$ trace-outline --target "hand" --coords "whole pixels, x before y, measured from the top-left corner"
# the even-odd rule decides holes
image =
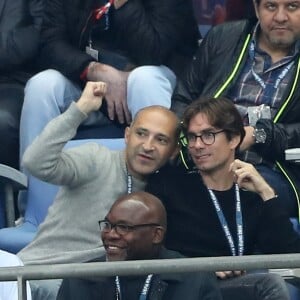
[[[219,272],[215,272],[217,277],[220,279],[227,279],[240,276],[245,274],[247,272],[245,271],[217,271]]]
[[[131,120],[131,116],[127,106],[127,80],[130,72],[126,72],[120,71],[108,65],[92,62],[89,67],[87,76],[88,80],[95,81],[101,80],[107,84],[107,92],[105,98],[107,103],[108,115],[111,120],[114,120],[116,115],[118,120],[121,124],[125,123],[125,122],[129,124]]]
[[[84,113],[88,115],[90,112],[99,110],[102,104],[103,96],[105,95],[106,91],[106,83],[102,82],[87,82],[85,87],[80,98],[77,102],[76,104],[79,109]]]
[[[246,126],[244,127],[245,131],[245,136],[242,143],[241,142],[240,149],[241,151],[245,151],[249,149],[255,142],[253,135],[254,129],[254,127],[250,126]]]
[[[115,10],[116,9],[118,9],[124,5],[128,0],[115,0],[114,3]]]
[[[258,172],[252,164],[244,162],[240,160],[236,159],[230,166],[230,171],[232,171],[235,179],[240,188],[246,189],[246,190],[258,193],[264,201],[266,201],[275,197],[275,192]]]

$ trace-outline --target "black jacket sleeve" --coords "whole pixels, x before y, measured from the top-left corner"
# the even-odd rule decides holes
[[[193,16],[190,0],[166,0],[162,1],[156,0],[130,0],[118,10],[111,8],[110,13],[109,30],[105,34],[105,41],[113,44],[113,51],[130,54],[130,59],[135,65],[160,64],[165,64],[174,51],[178,51],[186,55],[192,56],[197,46],[196,22]],[[42,41],[41,62],[43,67],[57,69],[70,79],[77,80],[84,69],[93,59],[83,50],[87,32],[84,28],[90,22],[86,22],[93,8],[93,0],[82,2],[76,1],[71,5],[71,1],[54,0],[46,2],[46,14],[42,34]],[[72,21],[68,10],[72,10],[76,16]],[[190,49],[186,45],[191,45]],[[74,24],[77,18],[78,22]]]
[[[77,31],[78,24],[71,24],[69,19],[67,17],[67,10],[79,14],[79,12],[74,10],[79,8],[75,1],[73,7],[69,1],[59,0],[45,1],[45,16],[43,22],[41,37],[41,50],[39,58],[39,65],[43,68],[52,68],[58,70],[70,79],[79,80],[80,75],[85,68],[93,59],[90,55],[87,54],[79,48],[79,37],[77,41],[73,41],[72,30]],[[87,19],[89,12],[83,9],[81,13],[84,15],[81,19]],[[76,42],[78,46],[75,46]]]
[[[262,128],[265,130],[267,137],[265,144],[256,144],[255,147],[258,153],[259,153],[267,159],[283,161],[285,160],[285,150],[291,148],[296,148],[300,147],[300,122],[290,123],[274,123],[273,120],[265,119],[259,119],[256,125],[257,128]],[[269,150],[272,149],[272,151]]]
[[[283,207],[281,206],[279,198],[275,198],[268,201],[264,202],[258,230],[258,247],[261,252],[268,254],[293,253],[300,253],[300,235],[293,228],[293,226],[289,219],[288,215]]]
[[[42,17],[42,11],[43,9],[42,0],[34,0],[30,1],[20,0],[11,1],[7,0],[0,2],[0,17],[1,15],[0,24],[0,70],[5,70],[10,71],[18,67],[22,64],[33,58],[37,54],[39,43],[39,35]]]
[[[115,11],[114,25],[119,36],[127,37],[126,40],[128,53],[135,53],[135,62],[139,65],[143,65],[152,64],[157,65],[164,64],[174,52],[180,52],[184,55],[192,56],[197,46],[197,41],[199,34],[195,19],[193,17],[192,5],[190,0],[149,0],[145,1],[139,0],[131,0],[121,9]]]

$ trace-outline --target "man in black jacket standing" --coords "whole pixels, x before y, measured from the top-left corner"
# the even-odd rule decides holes
[[[111,208],[104,220],[99,221],[102,241],[105,247],[106,255],[96,261],[116,261],[150,259],[173,259],[182,257],[179,253],[165,249],[163,246],[163,242],[167,225],[165,208],[157,197],[145,192],[135,192],[118,198]],[[194,272],[196,273],[151,274],[140,276],[113,276],[105,278],[79,279],[64,279],[58,294],[57,300],[83,300],[87,299],[92,300],[138,299],[159,300],[217,300],[221,299],[220,292],[216,282],[216,278],[212,274],[204,272]]]
[[[300,92],[299,76],[300,60],[300,1],[282,0],[253,0],[258,20],[239,21],[220,25],[213,28],[203,40],[192,64],[185,77],[178,85],[172,98],[172,108],[180,115],[186,106],[201,95],[212,97],[225,96],[233,101],[243,118],[246,134],[245,138],[240,148],[240,158],[254,164],[261,174],[272,186],[276,186],[278,192],[289,211],[290,216],[298,216],[299,191],[300,183],[299,166],[287,163],[285,159],[285,149],[300,147],[300,106],[299,102]]]
[[[45,69],[52,69],[40,73],[29,81],[26,88],[24,104],[21,119],[21,155],[32,141],[49,121],[67,108],[72,100],[78,99],[86,80],[93,81],[103,81],[107,83],[107,95],[103,111],[95,113],[89,120],[88,124],[112,124],[112,121],[123,124],[130,123],[131,118],[142,107],[158,104],[170,107],[170,97],[176,82],[176,75],[191,58],[196,50],[199,35],[197,25],[193,15],[191,1],[181,0],[91,0],[85,1],[75,0],[52,0],[45,2],[45,18],[42,33],[42,45],[39,59],[41,66]]]

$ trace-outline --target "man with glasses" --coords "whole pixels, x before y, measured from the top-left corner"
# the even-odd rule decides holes
[[[163,245],[164,238],[167,226],[165,209],[161,202],[157,197],[145,192],[137,192],[119,197],[108,213],[103,220],[99,221],[102,241],[105,248],[106,255],[94,261],[116,261],[133,260],[156,259],[169,259],[182,257],[179,253],[165,249]],[[137,299],[160,300],[217,300],[221,299],[220,291],[217,286],[215,277],[212,274],[204,272],[197,272],[193,273],[153,274],[122,276],[113,276],[104,278],[80,279],[64,279],[58,294],[57,300],[86,300],[84,299],[94,300]]]
[[[229,98],[237,107],[243,119],[246,135],[240,147],[240,159],[255,164],[257,169],[270,185],[277,186],[277,192],[283,199],[291,217],[297,217],[299,212],[300,186],[300,176],[299,165],[285,162],[285,150],[291,148],[298,148],[300,144],[300,71],[300,0],[252,0],[257,18],[226,23],[213,27],[202,41],[193,61],[178,83],[172,98],[172,108],[180,117],[187,105],[201,96],[215,97],[222,96]]]
[[[189,105],[183,116],[183,131],[186,138],[188,152],[194,164],[187,170],[182,165],[176,166],[167,166],[162,169],[149,180],[146,190],[160,198],[165,205],[168,217],[168,230],[166,236],[166,247],[190,257],[207,256],[231,256],[255,254],[257,250],[263,253],[289,253],[300,252],[300,237],[293,229],[283,204],[276,192],[263,178],[251,164],[235,159],[236,152],[243,141],[245,132],[240,114],[231,101],[221,97],[214,99],[202,97]],[[280,276],[266,273],[248,274],[244,271],[225,271],[216,272],[224,299],[242,299],[278,300],[289,299],[286,285]]]
[[[35,239],[26,247],[18,253],[25,265],[36,264],[46,264],[76,262],[84,262],[98,257],[100,253],[104,251],[103,245],[99,241],[96,227],[99,216],[103,218],[116,199],[121,195],[144,189],[148,176],[156,171],[171,158],[178,154],[178,136],[180,131],[179,121],[175,114],[165,107],[159,106],[153,106],[140,110],[137,114],[130,127],[126,127],[125,136],[126,149],[118,151],[112,151],[100,145],[93,143],[86,144],[66,150],[63,149],[66,143],[73,138],[79,125],[83,122],[91,112],[98,110],[102,103],[102,98],[106,91],[106,84],[102,82],[88,82],[78,102],[73,102],[67,111],[50,122],[25,153],[23,162],[24,166],[33,176],[61,187],[44,221],[40,226]],[[55,299],[59,284],[50,287],[51,291],[48,295],[49,289],[43,290],[42,282],[32,283],[33,299]]]

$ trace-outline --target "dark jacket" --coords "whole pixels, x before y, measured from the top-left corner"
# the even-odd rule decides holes
[[[216,278],[214,274],[205,272],[198,272],[196,273],[181,273],[154,275],[147,299],[152,300],[217,300],[222,299],[216,282]],[[114,277],[109,277],[102,279],[93,279],[89,280],[81,279],[64,279],[56,300],[103,300],[116,300],[116,291]],[[182,257],[179,253],[163,249],[160,258],[163,259],[178,258]],[[129,284],[126,290],[134,288]],[[135,298],[138,299],[140,290],[139,289]],[[105,261],[103,257],[97,261]],[[120,279],[122,284],[122,276]],[[132,284],[135,280],[131,280]],[[136,277],[132,279],[139,279]]]
[[[191,1],[183,0],[131,0],[116,11],[113,6],[109,12],[108,24],[106,17],[101,18],[95,29],[98,33],[94,35],[105,48],[113,52],[120,53],[128,58],[133,65],[156,65],[165,64],[173,68],[173,61],[179,57],[191,58],[197,47],[197,42],[199,35],[196,22],[193,16]],[[93,58],[85,53],[85,47],[87,46],[92,24],[89,19],[92,9],[100,7],[108,1],[102,0],[52,0],[46,2],[45,12],[46,12],[42,35],[43,41],[41,56],[42,67],[57,69],[70,79],[78,80],[82,72]],[[107,31],[103,28],[109,24]]]
[[[248,53],[248,46],[254,27],[256,20],[243,20],[241,21],[227,23],[214,27],[203,40],[190,68],[186,73],[182,81],[179,82],[172,98],[172,108],[177,114],[181,115],[186,106],[201,95],[213,97],[222,95],[226,96],[227,91],[235,84],[237,78],[245,63]],[[300,62],[298,53],[295,64],[296,67],[291,81],[286,90],[282,104],[273,120],[261,119],[257,123],[257,128],[264,128],[267,134],[267,139],[265,144],[259,144],[255,146],[255,150],[266,160],[272,162],[277,161],[279,167],[286,177],[290,179],[297,193],[297,197],[299,200],[300,176],[300,172],[299,167],[294,164],[285,161],[285,150],[289,148],[295,148],[300,147],[300,91],[299,76]]]
[[[1,73],[0,78],[0,82],[13,82],[17,81],[23,83],[30,77],[33,70],[32,65],[38,50],[39,42],[39,35],[42,19],[43,0],[16,0],[12,1],[8,0],[0,0],[0,67]]]

